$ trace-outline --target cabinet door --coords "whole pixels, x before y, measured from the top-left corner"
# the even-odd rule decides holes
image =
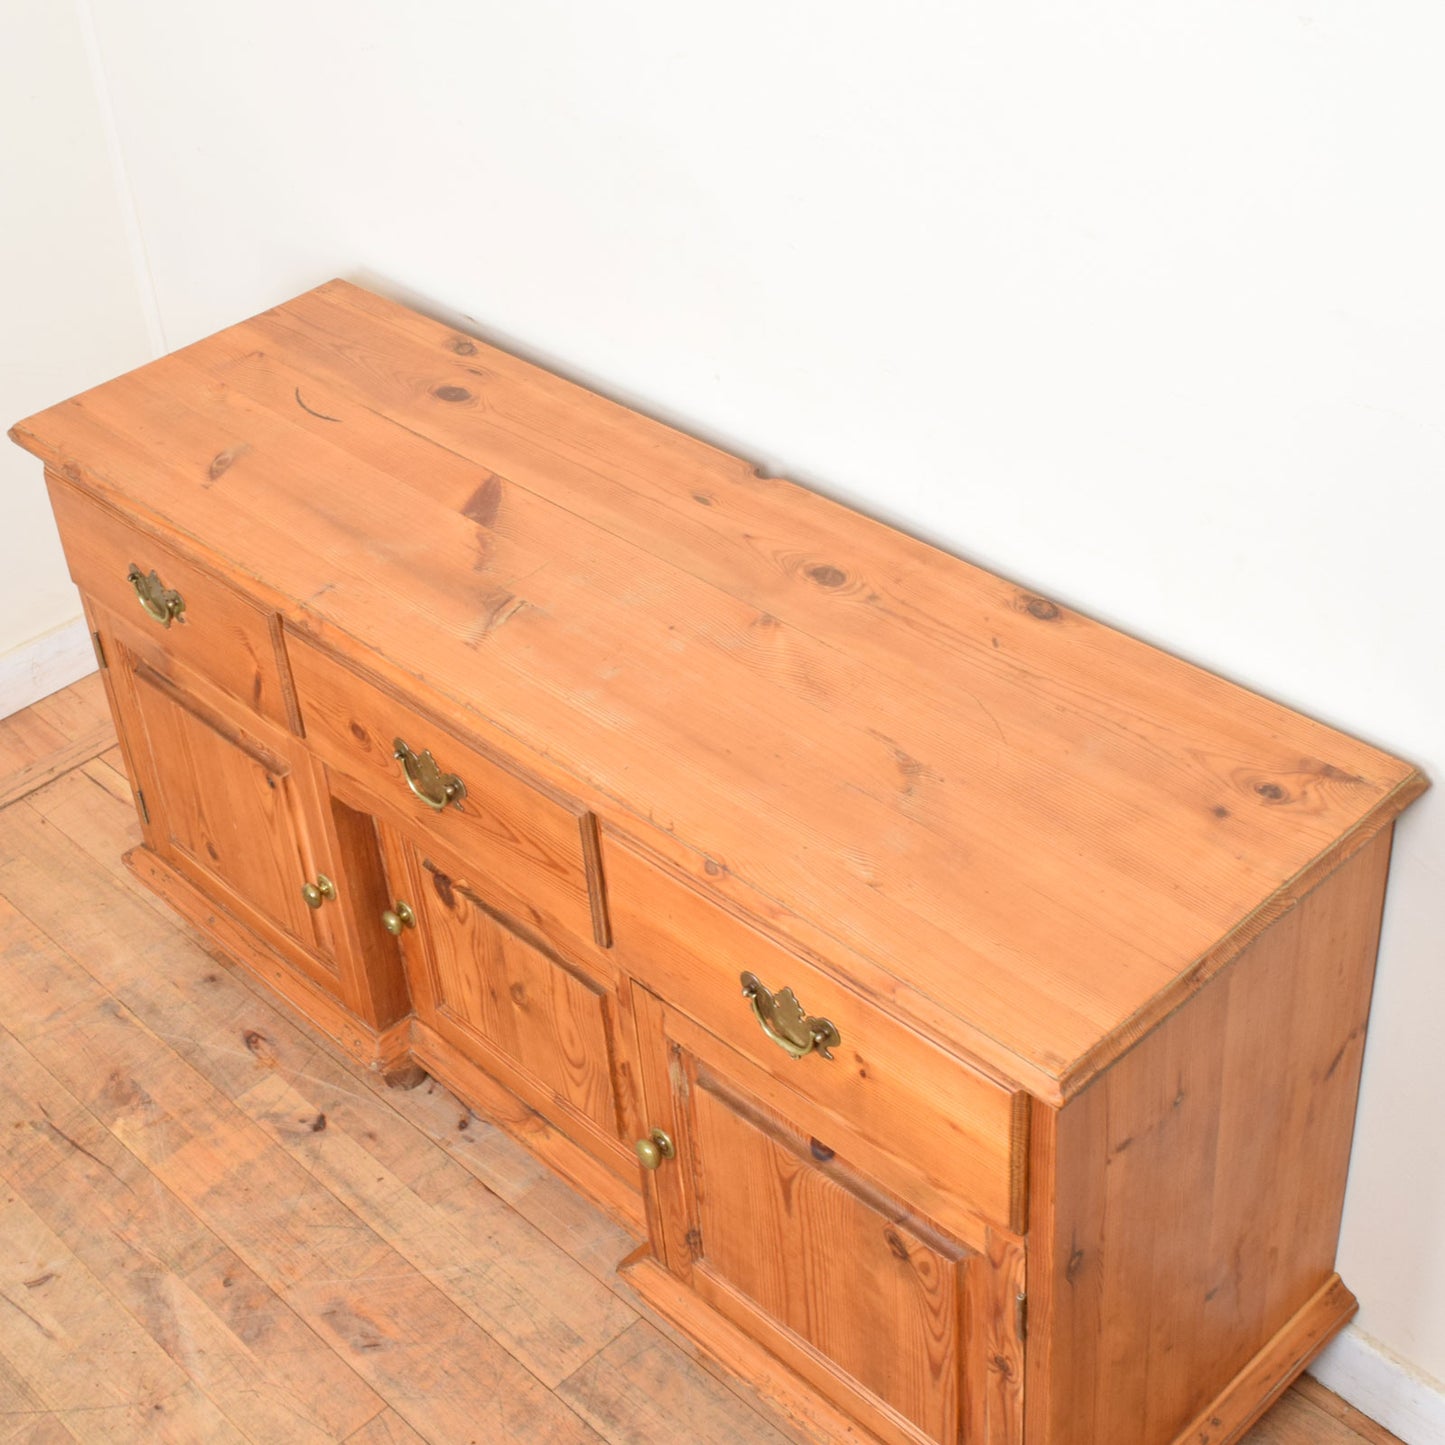
[[[848,1160],[845,1140],[810,1136],[805,1105],[784,1115],[763,1074],[691,1021],[638,988],[633,991],[649,1127],[667,1136],[651,1182],[654,1240],[667,1267],[707,1304],[757,1339],[818,1390],[884,1440],[912,1445],[1011,1445],[1022,1438],[1022,1361],[1018,1301],[1022,1285],[1022,1246],[985,1229],[976,1250],[943,1235]]]
[[[549,941],[498,909],[482,878],[438,854],[434,843],[383,828],[388,867],[399,901],[408,903],[413,921],[401,934],[417,1020],[447,1045],[505,1085],[610,1169],[635,1180],[635,1167],[622,1130],[614,1078],[617,1001],[613,989]]]
[[[308,906],[302,889],[332,875],[330,849],[311,761],[293,738],[177,666],[164,672],[127,649],[124,631],[111,624],[104,633],[112,694],[124,751],[139,793],[147,844],[329,992],[338,993],[337,940],[340,930],[337,898],[312,894],[319,907]]]

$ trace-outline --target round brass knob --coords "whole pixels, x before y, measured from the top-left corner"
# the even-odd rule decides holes
[[[675,1157],[675,1147],[669,1136],[660,1129],[653,1129],[648,1137],[636,1141],[635,1150],[643,1166],[649,1170],[656,1170],[663,1160]]]
[[[319,909],[325,900],[336,898],[336,889],[334,883],[323,874],[318,874],[316,883],[309,882],[303,885],[301,892],[306,905],[313,909]]]
[[[391,935],[399,937],[405,928],[415,928],[416,922],[414,911],[406,902],[398,900],[393,909],[384,910],[381,915],[383,926]]]

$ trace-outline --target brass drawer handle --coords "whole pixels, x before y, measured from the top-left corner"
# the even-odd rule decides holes
[[[745,971],[740,976],[743,995],[751,1001],[753,1011],[765,1034],[794,1059],[800,1059],[814,1051],[829,1061],[835,1056],[829,1051],[841,1044],[841,1036],[835,1025],[825,1018],[806,1016],[791,988],[786,986],[775,995],[752,973]]]
[[[153,568],[147,576],[136,563],[132,563],[127,574],[127,578],[134,590],[141,606],[149,616],[168,629],[173,621],[180,619],[185,610],[184,600],[178,591],[165,587]]]
[[[675,1158],[676,1151],[672,1140],[662,1129],[654,1128],[647,1137],[636,1141],[635,1150],[643,1166],[649,1170],[656,1170],[665,1159]]]
[[[304,884],[301,890],[303,898],[308,907],[312,909],[320,909],[324,901],[338,897],[335,885],[326,875],[318,873],[316,881]]]
[[[466,795],[466,788],[459,776],[442,772],[429,749],[417,754],[399,737],[394,740],[394,758],[401,762],[408,786],[418,799],[434,811],[440,811],[450,804],[459,808],[462,800]]]
[[[381,915],[381,920],[386,931],[395,937],[399,937],[405,928],[416,928],[416,918],[413,909],[404,901],[398,900],[393,908],[384,910]]]

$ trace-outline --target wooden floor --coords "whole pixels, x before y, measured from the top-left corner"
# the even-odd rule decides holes
[[[0,1395],[0,1442],[126,1441],[387,1442],[613,1442],[617,1445],[780,1445],[789,1438],[754,1409],[746,1394],[704,1369],[613,1275],[614,1264],[637,1243],[438,1085],[393,1095],[296,1023],[132,880],[118,859],[139,837],[96,677],[0,723]],[[1386,1445],[1396,1439],[1307,1378],[1249,1435],[1246,1445]]]

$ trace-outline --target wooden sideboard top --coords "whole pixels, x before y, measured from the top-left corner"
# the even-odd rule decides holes
[[[17,424],[10,435],[61,474],[259,587],[294,627],[401,687],[420,681],[448,715],[571,789],[730,901],[923,1030],[1048,1099],[1071,1095],[1427,786],[1410,765],[788,482],[394,303],[338,280]]]

